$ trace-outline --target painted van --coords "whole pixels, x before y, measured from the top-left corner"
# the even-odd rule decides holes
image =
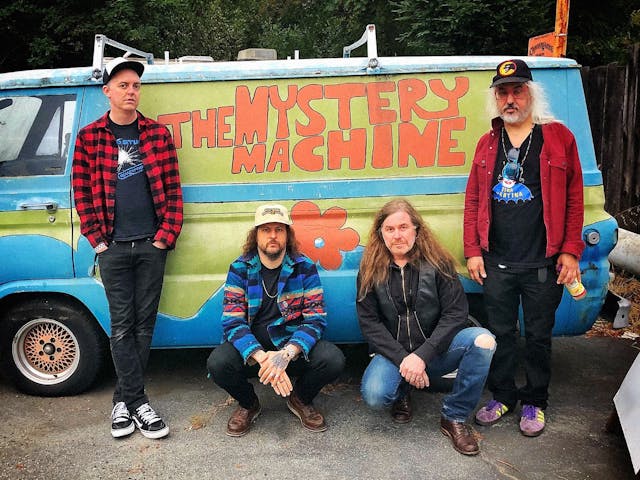
[[[157,348],[210,347],[221,343],[221,295],[229,264],[238,255],[258,204],[274,201],[288,206],[302,251],[317,263],[325,291],[329,323],[325,338],[338,343],[362,343],[355,310],[355,278],[374,213],[390,198],[403,196],[417,206],[428,223],[461,263],[460,274],[475,317],[482,318],[481,287],[467,279],[461,243],[464,192],[476,142],[490,127],[483,106],[494,68],[505,57],[368,57],[359,58],[306,59],[247,62],[153,63],[145,68],[139,111],[166,124],[173,134],[179,157],[184,197],[184,226],[175,251],[170,252],[153,346]],[[3,368],[23,391],[46,395],[74,394],[90,386],[107,354],[108,308],[92,248],[80,232],[70,181],[74,142],[78,129],[102,115],[109,108],[99,80],[102,55],[97,66],[0,74],[0,344]],[[608,254],[616,242],[617,224],[604,210],[603,178],[597,168],[578,63],[570,59],[526,57],[536,80],[546,87],[554,114],[575,133],[583,169],[585,213],[584,236],[587,246],[580,264],[587,297],[578,303],[566,293],[556,315],[555,335],[581,334],[592,326],[605,299],[609,277]]]

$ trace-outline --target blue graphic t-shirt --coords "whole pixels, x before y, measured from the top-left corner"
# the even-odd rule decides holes
[[[484,255],[490,262],[515,267],[524,267],[531,268],[544,266],[551,263],[551,259],[545,258],[546,248],[546,230],[543,220],[543,211],[540,176],[540,154],[543,142],[541,126],[536,124],[529,136],[522,143],[519,149],[514,149],[506,132],[502,129],[493,176],[492,201],[492,219],[489,240],[489,251]]]
[[[118,146],[118,164],[115,207],[115,217],[113,239],[117,241],[130,241],[154,236],[157,229],[157,221],[149,184],[139,152],[139,134],[137,120],[129,125],[119,125],[109,120],[109,125],[116,138]]]

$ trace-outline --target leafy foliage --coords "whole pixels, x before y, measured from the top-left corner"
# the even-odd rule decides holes
[[[275,48],[280,59],[292,55],[299,49],[301,58],[342,56],[342,47],[360,38],[367,23],[377,24],[378,53],[382,56],[476,54],[525,55],[529,37],[553,31],[556,1],[524,0],[162,0],[60,0],[53,2],[42,0],[15,0],[0,9],[0,41],[4,47],[0,52],[0,71],[87,65],[91,64],[94,35],[99,33],[162,58],[164,50],[169,50],[172,57],[187,55],[210,55],[216,60],[233,60],[241,49],[252,47]],[[607,63],[623,58],[629,44],[640,41],[640,11],[635,0],[609,0],[604,13],[601,0],[572,1],[569,24],[568,55],[587,65]]]

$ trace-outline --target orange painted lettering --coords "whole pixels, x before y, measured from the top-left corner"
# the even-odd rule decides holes
[[[277,110],[278,116],[276,134],[276,138],[281,139],[289,137],[289,129],[287,111],[295,106],[297,98],[296,98],[298,89],[297,85],[289,85],[287,88],[287,99],[283,100],[280,96],[278,86],[274,85],[269,87],[269,97],[271,105]]]
[[[452,138],[451,133],[453,131],[464,131],[466,127],[466,118],[462,117],[458,117],[454,118],[441,120],[439,145],[438,150],[438,166],[462,166],[465,162],[465,153],[460,151],[455,152],[451,150],[458,146],[458,141]]]
[[[326,121],[323,115],[311,107],[310,102],[314,100],[318,100],[322,98],[322,85],[307,85],[300,89],[298,93],[298,105],[301,110],[307,117],[309,121],[306,125],[296,120],[296,133],[302,136],[312,136],[321,134],[324,130],[326,126]]]
[[[414,157],[417,167],[429,167],[435,164],[436,149],[438,142],[438,121],[432,120],[427,123],[422,133],[418,129],[413,123],[403,123],[398,126],[398,142],[399,146],[398,167],[407,167],[409,162],[409,156]]]
[[[392,167],[393,161],[393,150],[392,125],[377,125],[373,127],[373,141],[372,164],[372,168],[388,168]]]
[[[324,137],[320,136],[305,137],[295,145],[292,152],[293,163],[302,170],[313,172],[317,172],[322,170],[324,165],[323,157],[320,155],[314,152],[315,149],[324,145]]]
[[[201,148],[203,138],[206,138],[208,148],[215,147],[215,120],[216,108],[211,109],[207,109],[207,117],[203,119],[201,111],[197,110],[192,112],[192,126],[193,148]]]
[[[325,86],[325,98],[334,99],[338,99],[338,125],[340,129],[346,130],[351,128],[351,112],[350,108],[351,104],[351,99],[355,97],[365,97],[365,85],[361,83],[345,83],[343,84],[329,85]]]
[[[279,162],[280,166],[280,172],[289,172],[290,168],[289,161],[289,140],[279,140],[274,143],[268,163],[266,167],[266,171],[271,172],[276,171],[276,166]]]
[[[429,81],[429,86],[433,93],[439,97],[447,100],[448,105],[447,108],[438,112],[435,112],[440,118],[455,117],[459,115],[459,99],[467,93],[469,88],[469,79],[466,77],[455,77],[455,86],[453,90],[448,90],[441,79],[433,79]]]
[[[232,173],[237,175],[244,168],[247,173],[263,173],[265,160],[266,148],[265,144],[255,144],[250,152],[248,147],[244,146],[235,147],[233,150]]]
[[[416,103],[427,95],[427,86],[423,81],[416,79],[403,79],[398,82],[398,94],[400,114],[400,118],[402,122],[410,122],[412,119],[412,112],[416,111],[417,116],[425,119],[429,116],[429,112],[425,110]]]
[[[226,138],[225,135],[231,131],[231,124],[227,123],[226,119],[232,116],[234,112],[234,106],[223,106],[218,108],[217,117],[217,143],[218,147],[229,147],[233,145],[232,139]]]
[[[256,87],[252,100],[249,90],[247,86],[237,86],[235,99],[236,109],[235,123],[236,127],[235,134],[235,145],[249,144],[266,142],[267,138],[268,112],[268,98],[269,90],[267,86]]]
[[[353,129],[347,132],[339,131],[329,131],[327,144],[328,158],[328,170],[338,170],[342,168],[342,161],[345,157],[349,160],[348,167],[351,170],[359,170],[365,168],[366,138],[366,129]],[[345,134],[349,135],[349,139],[344,138]]]
[[[395,82],[374,82],[366,85],[366,89],[368,102],[369,119],[370,125],[375,125],[396,122],[397,114],[395,110],[389,110],[390,101],[388,97],[381,97],[380,94],[384,92],[395,92]]]
[[[176,149],[182,148],[182,139],[181,124],[189,122],[191,118],[191,114],[188,112],[181,112],[177,113],[160,115],[157,117],[157,121],[166,125],[166,126],[171,128],[173,138]]]

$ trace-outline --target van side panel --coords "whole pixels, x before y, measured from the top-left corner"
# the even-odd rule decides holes
[[[289,207],[302,250],[317,263],[325,291],[328,315],[327,339],[338,342],[362,342],[355,311],[355,278],[374,214],[388,199],[404,195],[417,207],[436,234],[461,262],[459,272],[467,293],[481,293],[481,287],[467,279],[462,251],[462,218],[466,183],[477,139],[490,128],[484,110],[487,89],[499,58],[437,59],[441,64],[427,64],[425,59],[380,59],[381,68],[371,71],[353,61],[236,63],[202,66],[147,66],[139,110],[167,125],[174,137],[179,157],[184,196],[184,227],[176,248],[169,256],[153,346],[158,347],[189,347],[217,345],[222,339],[220,320],[223,287],[229,264],[238,256],[258,204],[274,200]],[[100,117],[109,107],[100,85],[91,83],[85,70],[57,76],[59,84],[76,81],[79,87],[33,88],[44,83],[56,84],[55,78],[25,83],[14,74],[0,78],[0,100],[11,96],[76,95],[58,104],[74,114],[62,123],[58,153],[50,156],[55,175],[19,175],[11,164],[12,176],[3,175],[0,154],[0,254],[12,260],[0,270],[0,298],[22,291],[52,291],[75,297],[85,304],[107,333],[109,329],[108,309],[91,245],[81,236],[70,193],[70,166],[77,129]],[[594,230],[600,233],[600,243],[586,247],[581,265],[588,298],[578,303],[566,293],[556,316],[555,334],[579,334],[589,329],[603,304],[608,282],[608,254],[615,242],[615,222],[604,210],[602,176],[597,169],[579,71],[574,62],[564,59],[546,60],[532,59],[534,78],[544,86],[556,116],[574,132],[581,158],[585,185],[585,234]],[[53,222],[45,207],[53,201],[57,206]],[[27,201],[46,206],[39,210],[20,207]],[[55,108],[49,108],[42,118],[55,119]],[[47,137],[48,128],[38,128],[39,136]],[[7,84],[24,86],[7,90]]]

